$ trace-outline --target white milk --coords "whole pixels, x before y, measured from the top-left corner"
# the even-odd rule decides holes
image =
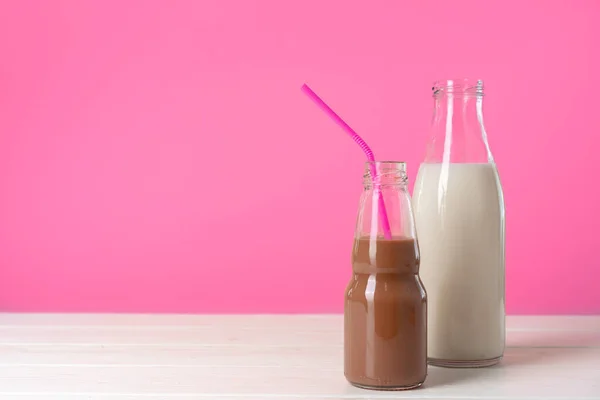
[[[428,358],[442,360],[442,364],[454,361],[466,361],[465,365],[487,364],[483,361],[501,357],[504,349],[505,331],[504,202],[496,169],[493,164],[425,163],[420,166],[414,189],[413,200],[421,259],[420,275],[428,295]]]

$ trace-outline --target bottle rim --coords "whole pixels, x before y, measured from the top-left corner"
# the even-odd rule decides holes
[[[466,78],[456,78],[454,79],[436,80],[433,84],[432,90],[434,98],[435,97],[446,94],[465,95],[484,96],[484,83],[482,79]]]
[[[406,162],[402,161],[365,161],[365,171],[363,177],[363,182],[365,186],[372,186],[405,185],[407,182],[407,177]],[[376,172],[376,178],[374,181],[371,173]]]
[[[365,165],[371,165],[380,166],[386,164],[388,164],[399,167],[404,167],[406,166],[406,162],[402,161],[392,161],[384,160],[382,161],[376,160],[374,161],[367,161],[366,160]]]

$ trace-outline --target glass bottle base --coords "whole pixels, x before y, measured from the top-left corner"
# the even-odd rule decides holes
[[[444,359],[428,358],[428,364],[433,366],[449,368],[480,368],[492,366],[497,364],[502,360],[502,356],[497,357],[489,359],[481,360],[452,360]]]
[[[377,386],[357,383],[349,381],[349,383],[356,387],[363,389],[383,391],[399,391],[415,389],[419,388],[423,385],[424,381],[418,383],[405,386]]]

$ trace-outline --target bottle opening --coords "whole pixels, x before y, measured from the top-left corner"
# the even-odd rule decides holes
[[[367,161],[365,164],[365,172],[363,176],[365,186],[369,186],[373,185],[377,186],[386,185],[403,185],[407,183],[406,163],[397,161]],[[372,178],[375,174],[375,179]]]
[[[447,94],[457,94],[479,96],[484,96],[484,87],[483,80],[479,79],[463,78],[459,78],[457,79],[439,80],[434,82],[432,89],[434,98],[436,96]]]

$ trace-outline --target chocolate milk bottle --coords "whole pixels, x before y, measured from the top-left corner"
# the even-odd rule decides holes
[[[374,162],[376,177],[374,182],[371,175],[372,165],[367,164],[364,180],[365,189],[362,195],[352,256],[353,274],[346,291],[344,318],[344,369],[346,378],[351,384],[363,388],[385,390],[400,390],[416,388],[422,385],[427,375],[427,320],[426,293],[419,277],[419,249],[416,237],[413,214],[410,199],[406,186],[407,182],[405,164],[396,162]],[[379,196],[383,197],[391,232],[382,232],[379,209]]]

